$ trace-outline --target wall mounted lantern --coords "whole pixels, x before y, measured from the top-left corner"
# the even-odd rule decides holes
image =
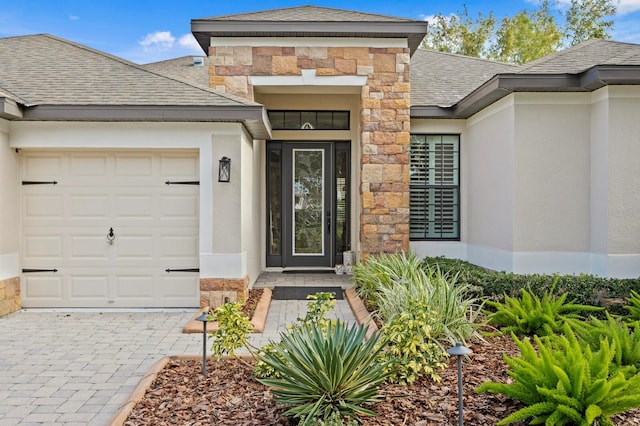
[[[231,159],[225,156],[219,160],[219,165],[218,182],[229,182],[230,180],[230,165]]]

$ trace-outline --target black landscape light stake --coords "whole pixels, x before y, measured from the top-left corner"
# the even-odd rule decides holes
[[[463,389],[462,366],[462,356],[470,354],[474,351],[464,346],[461,342],[456,342],[454,347],[453,347],[446,351],[450,355],[457,356],[457,364],[458,386],[458,406],[459,420],[458,425],[463,426]]]
[[[207,324],[210,320],[209,318],[209,314],[207,310],[203,310],[202,314],[195,318],[196,321],[201,321],[203,325],[203,344],[202,367],[202,375],[206,375],[206,344]]]

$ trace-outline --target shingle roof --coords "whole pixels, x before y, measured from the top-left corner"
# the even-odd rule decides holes
[[[455,104],[496,74],[518,72],[520,66],[448,53],[418,49],[411,58],[411,105],[426,105],[447,107]]]
[[[196,87],[150,72],[130,62],[84,46],[48,35],[34,35],[0,39],[0,87],[22,98],[30,105],[162,105],[217,105],[224,106],[257,105],[251,102],[232,98],[201,87]]]
[[[199,87],[209,88],[209,57],[201,57],[203,62],[201,66],[194,66],[193,61],[194,56],[186,56],[178,58],[140,65],[143,69],[157,73]]]
[[[338,9],[314,6],[302,6],[231,15],[217,16],[191,20],[191,30],[204,52],[208,51],[210,37],[344,37],[379,38],[401,38],[406,39],[411,52],[415,51],[426,34],[428,24],[424,21]]]
[[[293,21],[316,22],[412,22],[413,20],[405,18],[360,12],[334,8],[321,7],[309,5],[295,7],[283,8],[239,14],[225,15],[199,19],[199,20],[222,21]]]
[[[584,71],[597,65],[640,65],[640,45],[599,39],[591,39],[567,49],[536,60],[524,65],[519,72],[529,74],[556,73],[563,73],[576,74]]]

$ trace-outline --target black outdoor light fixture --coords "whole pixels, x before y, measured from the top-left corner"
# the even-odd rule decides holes
[[[202,375],[206,375],[206,344],[207,324],[210,320],[209,314],[207,310],[203,310],[202,314],[195,318],[196,321],[201,321],[203,324],[203,345],[202,366]]]
[[[218,182],[229,182],[230,180],[230,167],[231,159],[225,156],[219,160],[219,165]]]
[[[461,342],[456,342],[454,347],[450,348],[447,352],[448,354],[453,356],[457,356],[457,363],[458,385],[458,398],[459,426],[463,426],[463,391],[462,368],[462,357],[466,355],[470,354],[474,351],[464,346]]]

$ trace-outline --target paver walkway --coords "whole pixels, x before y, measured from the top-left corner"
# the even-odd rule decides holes
[[[203,337],[199,334],[182,334],[182,328],[197,312],[192,310],[141,311],[63,311],[25,310],[0,318],[0,426],[48,424],[73,425],[105,425],[129,396],[141,378],[157,360],[167,355],[190,354],[201,354]],[[264,334],[253,335],[252,343],[257,346],[277,337],[286,324],[304,315],[307,306],[305,301],[272,301]],[[349,321],[354,320],[346,300],[337,302],[333,316]],[[313,279],[294,273],[291,282]],[[277,277],[267,276],[260,286],[274,286],[267,278],[277,281]],[[303,285],[313,285],[306,281]],[[315,285],[328,285],[324,282]]]

